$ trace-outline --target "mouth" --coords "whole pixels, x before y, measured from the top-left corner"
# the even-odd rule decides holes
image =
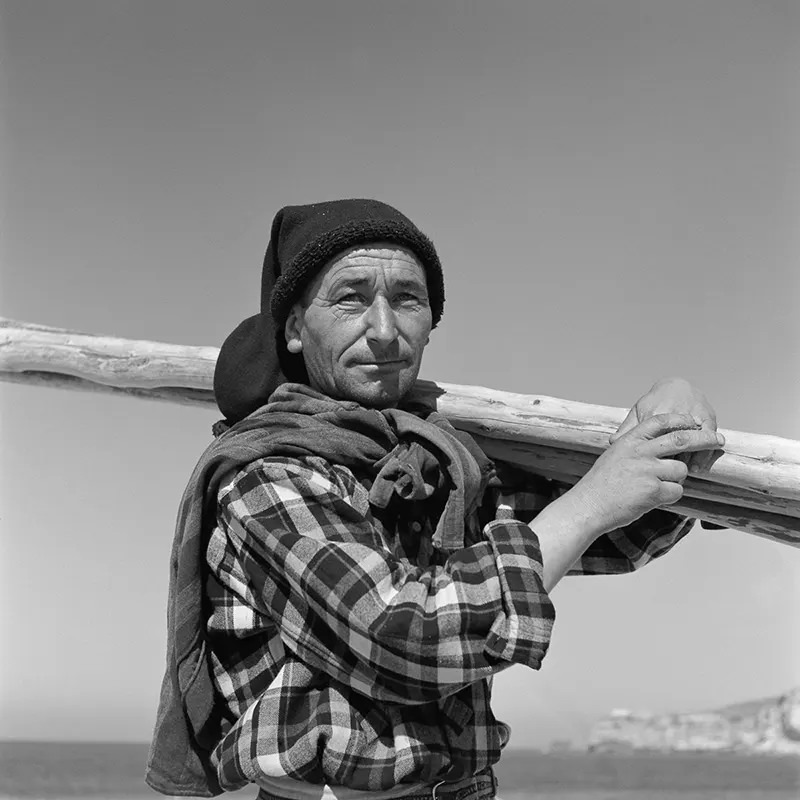
[[[405,359],[393,359],[389,360],[381,360],[360,362],[356,363],[358,367],[369,369],[394,369],[402,367],[407,363]]]

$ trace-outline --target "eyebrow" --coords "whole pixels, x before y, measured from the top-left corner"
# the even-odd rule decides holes
[[[370,282],[366,276],[358,277],[353,276],[347,277],[337,277],[331,285],[331,289],[334,290],[345,287],[359,287],[368,285]]]
[[[341,277],[334,280],[329,291],[336,291],[343,288],[358,288],[370,286],[372,282],[367,275],[359,276]],[[392,282],[392,288],[397,289],[405,289],[412,288],[418,291],[427,291],[426,283],[416,278],[408,278],[402,277]]]

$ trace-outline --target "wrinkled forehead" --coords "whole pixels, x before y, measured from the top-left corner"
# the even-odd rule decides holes
[[[385,242],[378,242],[351,247],[333,257],[320,271],[304,292],[304,298],[314,297],[340,284],[373,283],[378,280],[393,284],[411,284],[426,290],[427,282],[425,270],[417,256],[409,249],[396,244]]]

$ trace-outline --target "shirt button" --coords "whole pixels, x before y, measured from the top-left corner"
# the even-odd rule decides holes
[[[420,533],[422,530],[422,525],[418,522],[416,521],[411,524],[411,530],[415,533]]]

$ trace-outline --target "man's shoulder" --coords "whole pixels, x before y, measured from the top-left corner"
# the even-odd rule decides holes
[[[265,456],[249,462],[237,470],[233,471],[220,487],[219,498],[223,499],[232,492],[240,495],[253,490],[271,491],[280,496],[289,492],[298,497],[310,497],[324,495],[334,495],[350,501],[356,496],[367,493],[367,489],[346,466],[333,463],[320,456],[305,455],[301,456]]]
[[[256,472],[273,479],[280,480],[293,476],[310,477],[320,476],[325,477],[343,472],[353,474],[345,467],[334,464],[330,461],[320,456],[312,455],[299,455],[287,456],[271,455],[254,459],[241,467],[237,474],[246,474]]]

